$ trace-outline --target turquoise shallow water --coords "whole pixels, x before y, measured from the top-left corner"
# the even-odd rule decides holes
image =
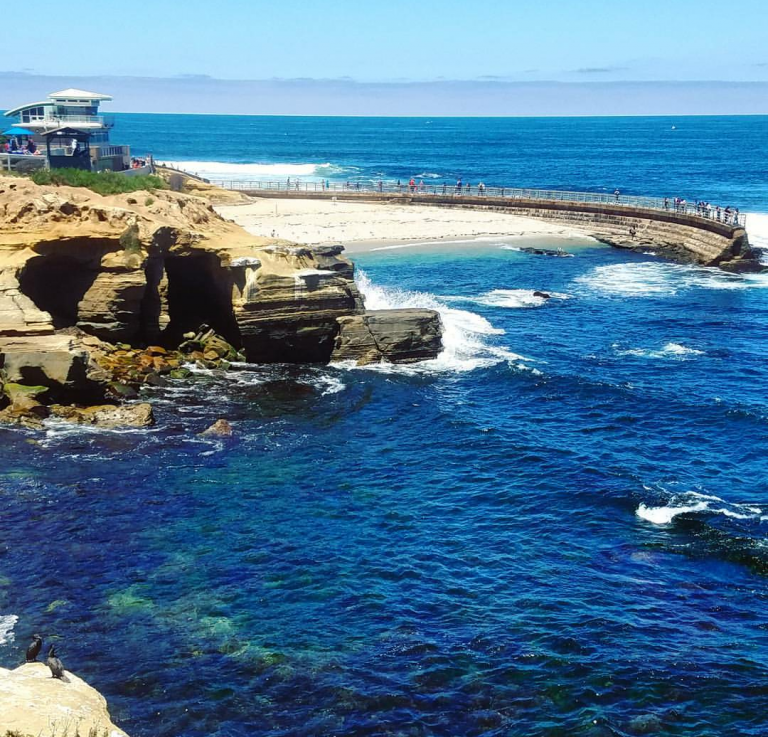
[[[52,424],[43,437],[0,429],[0,666],[17,664],[28,635],[37,630],[57,640],[64,664],[102,690],[118,723],[136,737],[339,735],[635,735],[758,736],[768,732],[768,585],[765,344],[768,337],[768,277],[732,276],[583,242],[550,241],[574,254],[568,259],[522,254],[515,239],[357,253],[358,279],[371,307],[423,305],[442,311],[448,349],[436,362],[413,368],[378,370],[343,367],[251,367],[224,375],[210,374],[151,393],[159,424],[149,432],[93,433]],[[723,148],[687,151],[694,165],[670,164],[684,190],[722,191],[737,204],[759,185],[759,158],[747,154],[765,143],[749,120],[732,157],[753,169],[721,168]],[[573,182],[579,161],[596,155],[605,171],[629,172],[633,154],[657,150],[642,120],[629,136],[619,120],[611,156],[559,133],[529,184]],[[237,436],[231,441],[198,438],[196,433],[221,416],[231,419]],[[163,146],[152,121],[136,118],[156,152]],[[655,195],[655,186],[636,169],[636,189]],[[321,136],[305,145],[332,162]],[[393,156],[368,135],[372,156]],[[455,132],[434,134],[443,153]],[[548,302],[532,296],[538,288],[554,295]],[[481,151],[475,170],[493,164]],[[606,177],[586,166],[586,180]],[[335,151],[352,144],[340,134]],[[472,157],[461,147],[449,156]]]

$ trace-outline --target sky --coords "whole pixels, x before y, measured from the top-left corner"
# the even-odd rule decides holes
[[[26,80],[29,92],[65,86],[90,87],[103,80],[116,98],[114,109],[157,111],[312,114],[309,105],[321,104],[323,114],[377,114],[443,114],[451,114],[469,95],[479,114],[589,114],[638,114],[630,98],[640,88],[617,83],[646,83],[638,100],[647,113],[723,112],[724,103],[732,113],[768,111],[768,0],[738,0],[728,3],[705,0],[551,0],[547,3],[515,0],[390,0],[381,3],[362,0],[151,0],[79,0],[76,12],[61,12],[60,2],[37,0],[34,33],[3,34],[0,68],[0,108],[28,101],[15,96]],[[683,86],[678,101],[669,83],[707,83]],[[712,86],[716,82],[752,82],[757,86]],[[144,98],[135,99],[135,85],[144,86]],[[611,88],[620,99],[611,103]],[[253,97],[269,96],[255,105]]]

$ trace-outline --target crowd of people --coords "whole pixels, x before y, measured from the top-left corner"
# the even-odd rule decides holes
[[[39,155],[42,154],[37,145],[32,138],[29,138],[25,141],[20,141],[16,136],[12,136],[2,144],[2,151],[5,153],[20,155]]]
[[[739,209],[728,206],[724,208],[718,205],[714,205],[705,201],[699,201],[695,203],[688,203],[685,199],[676,197],[672,201],[668,198],[664,198],[664,209],[682,213],[689,213],[693,214],[727,224],[738,224],[740,213]]]

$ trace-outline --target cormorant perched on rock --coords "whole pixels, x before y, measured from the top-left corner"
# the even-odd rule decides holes
[[[43,641],[42,637],[38,634],[33,634],[31,643],[30,643],[26,651],[26,662],[35,662],[41,650]]]
[[[52,645],[48,653],[47,664],[51,671],[53,678],[61,679],[64,672],[62,662],[56,655],[55,645]]]

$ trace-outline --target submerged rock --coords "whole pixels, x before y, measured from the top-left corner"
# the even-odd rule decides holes
[[[231,425],[227,420],[222,418],[223,419],[219,419],[206,429],[199,434],[202,436],[231,437],[233,434],[233,429]]]
[[[65,671],[62,679],[51,678],[51,672],[44,663],[35,662],[22,665],[14,670],[0,669],[0,725],[4,734],[33,735],[37,737],[59,737],[63,735],[92,735],[112,737],[128,737],[125,733],[112,722],[105,698],[87,683],[69,671]]]
[[[370,310],[358,315],[338,317],[339,331],[332,356],[333,361],[355,360],[360,365],[386,361],[397,364],[410,363],[436,358],[442,349],[442,323],[438,311],[426,309],[400,309],[396,310]]]

